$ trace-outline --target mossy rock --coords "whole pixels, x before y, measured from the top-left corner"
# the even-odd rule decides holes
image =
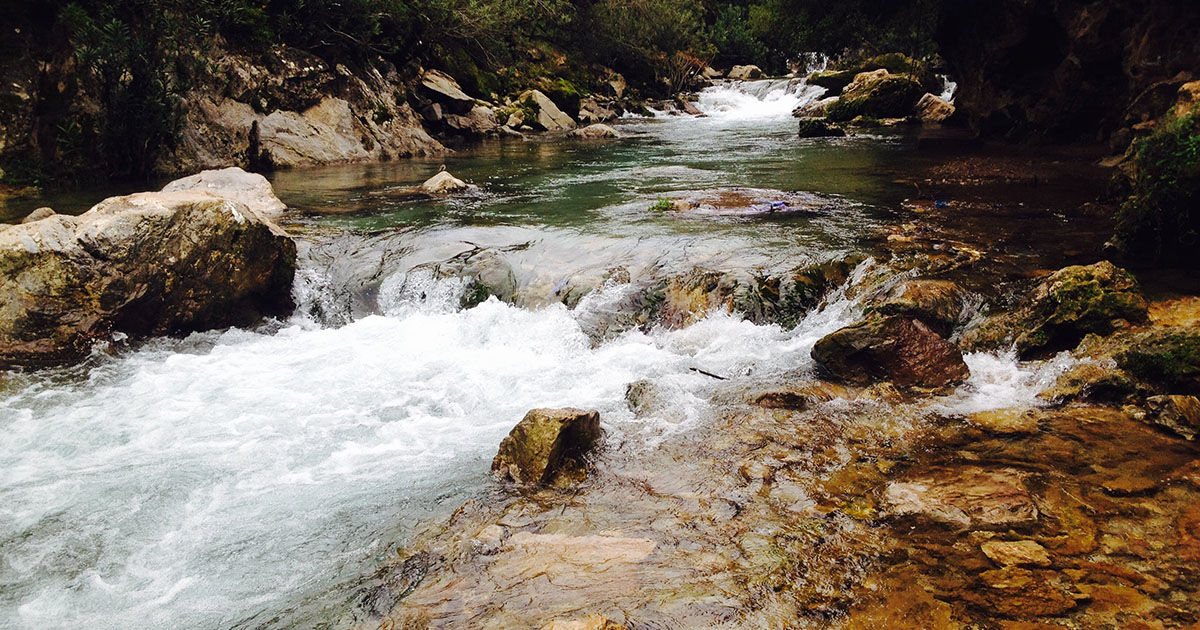
[[[852,84],[846,88],[839,100],[828,107],[826,114],[828,119],[835,122],[843,122],[853,120],[861,116],[872,118],[902,118],[911,114],[917,102],[924,93],[923,88],[910,75],[894,74],[881,70],[873,73],[863,73],[857,76]]]
[[[798,123],[798,137],[803,138],[834,137],[841,137],[846,135],[845,131],[839,127],[830,123],[827,119],[821,118],[801,118]]]
[[[1162,385],[1168,391],[1177,392],[1200,393],[1200,327],[1164,327],[1124,336],[1118,340],[1119,348],[1113,355],[1120,367],[1140,379]]]
[[[827,95],[831,96],[835,96],[839,94],[851,83],[860,70],[845,70],[841,71],[826,71],[813,73],[808,76],[807,80],[808,84],[828,89]]]
[[[601,437],[599,414],[595,410],[566,409],[532,409],[502,442],[492,465],[493,474],[500,479],[522,484],[560,484],[586,477],[584,458],[595,446]]]

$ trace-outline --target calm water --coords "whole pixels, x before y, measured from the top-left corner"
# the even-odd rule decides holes
[[[489,460],[502,436],[533,406],[571,406],[599,408],[612,440],[639,449],[705,420],[708,381],[694,367],[740,377],[811,368],[808,352],[816,338],[854,319],[857,306],[843,299],[792,332],[717,315],[680,331],[627,332],[597,347],[584,332],[580,321],[621,297],[622,286],[608,286],[571,310],[551,299],[557,285],[619,265],[636,277],[699,265],[721,268],[790,266],[847,252],[893,215],[906,190],[892,180],[911,152],[912,140],[899,136],[799,141],[789,111],[813,92],[762,81],[746,87],[706,91],[700,103],[708,118],[670,117],[622,122],[620,140],[605,143],[496,141],[440,159],[280,172],[271,181],[291,209],[284,222],[302,241],[296,317],[252,330],[228,330],[155,341],[71,368],[7,375],[0,388],[0,626],[16,628],[218,628],[311,625],[347,609],[345,589],[420,522],[445,513],[487,487]],[[458,285],[408,274],[413,265],[446,259],[473,246],[500,247],[520,281],[518,307],[491,301],[467,312],[456,309]],[[626,383],[652,378],[672,394],[672,417],[635,419],[623,404]],[[442,167],[482,188],[477,195],[442,201],[415,200],[403,192]],[[647,208],[659,197],[699,194],[751,198],[738,212],[652,213]],[[62,211],[83,211],[107,190],[9,204],[9,217],[47,203]],[[1014,395],[1012,362],[975,360],[998,397]],[[780,198],[797,212],[745,216]],[[370,284],[372,300],[357,295]]]

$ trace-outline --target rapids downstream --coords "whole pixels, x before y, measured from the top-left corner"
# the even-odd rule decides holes
[[[609,271],[621,266],[634,280],[691,268],[773,270],[865,250],[882,225],[897,221],[901,200],[912,193],[893,177],[912,154],[912,138],[897,134],[798,142],[790,112],[823,91],[782,80],[706,89],[696,104],[708,117],[658,115],[619,123],[624,139],[602,144],[504,140],[446,157],[448,171],[481,187],[479,195],[444,201],[414,200],[400,193],[438,169],[442,162],[425,160],[276,173],[272,184],[291,209],[284,222],[302,244],[294,317],[255,328],[204,333],[98,353],[83,366],[5,375],[0,387],[0,628],[202,628],[311,627],[350,598],[348,587],[423,523],[444,516],[491,484],[487,466],[499,442],[529,408],[569,406],[599,409],[611,443],[636,453],[707,423],[715,381],[695,369],[748,381],[813,370],[809,352],[819,337],[854,321],[860,306],[840,291],[793,329],[747,322],[736,314],[715,314],[680,329],[622,330],[597,337],[594,322],[619,307],[628,285]],[[969,355],[973,379],[936,405],[959,413],[1027,403],[1063,366],[1022,364],[1007,356]],[[514,271],[519,299],[514,306],[492,299],[466,311],[459,308],[463,284],[409,270],[477,247],[497,249]],[[740,211],[666,215],[646,210],[657,198],[732,192],[752,201]],[[635,418],[624,402],[625,387],[650,379],[670,395],[669,413]],[[561,297],[572,288],[582,296],[568,309]],[[783,198],[789,212],[765,212]]]

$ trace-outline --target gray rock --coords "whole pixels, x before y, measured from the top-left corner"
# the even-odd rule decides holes
[[[749,80],[761,78],[763,74],[762,70],[757,65],[736,65],[728,73],[727,78],[733,80]]]
[[[164,186],[162,192],[193,191],[206,191],[224,199],[245,205],[258,214],[270,217],[277,216],[286,209],[286,205],[274,194],[272,186],[264,176],[256,173],[249,173],[238,167],[231,167],[218,170],[209,170],[173,181]]]
[[[616,138],[620,137],[618,132],[615,129],[608,125],[598,123],[582,128],[572,130],[568,135],[575,138],[586,139],[591,140]]]
[[[576,127],[576,122],[568,115],[560,110],[549,97],[537,90],[529,90],[521,94],[519,101],[531,102],[536,112],[535,120],[524,122],[533,123],[537,127],[545,131],[567,131]]]
[[[22,219],[21,223],[26,224],[41,220],[57,214],[50,207],[42,207],[36,209],[24,218]]]
[[[475,101],[463,91],[455,79],[444,73],[436,70],[428,70],[422,75],[420,86],[425,94],[432,100],[443,105],[443,107],[451,113],[460,115],[468,113],[475,105]]]
[[[472,188],[471,185],[455,177],[446,171],[441,171],[428,179],[418,187],[420,191],[427,194],[441,195],[468,190]]]

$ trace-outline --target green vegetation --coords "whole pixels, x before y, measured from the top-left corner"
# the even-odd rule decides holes
[[[1195,249],[1200,243],[1200,128],[1200,112],[1192,112],[1178,117],[1168,117],[1154,134],[1135,144],[1133,164],[1135,169],[1133,192],[1118,214],[1117,238],[1133,262],[1196,267],[1200,265]]]
[[[673,202],[668,197],[664,196],[660,198],[649,207],[649,210],[653,212],[664,212],[672,210],[674,207]]]

